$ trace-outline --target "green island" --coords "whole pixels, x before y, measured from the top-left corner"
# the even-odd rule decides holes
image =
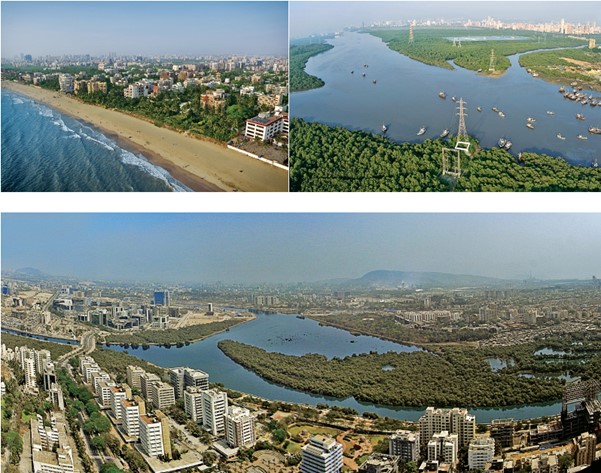
[[[302,91],[321,87],[325,84],[320,78],[313,76],[305,72],[305,66],[310,57],[320,54],[333,48],[331,44],[319,43],[321,44],[297,45],[290,46],[290,92]]]
[[[480,148],[477,141],[470,138],[472,154],[468,160],[462,160],[462,176],[456,180],[443,178],[441,153],[446,141],[438,139],[425,141],[421,143],[396,143],[382,136],[360,131],[350,131],[341,127],[330,127],[324,124],[307,122],[301,119],[292,119],[291,126],[293,137],[290,149],[290,190],[298,192],[326,191],[337,192],[418,191],[601,191],[601,169],[572,165],[562,159],[534,153],[523,153],[519,161],[506,151],[497,148],[487,149]]]
[[[352,396],[359,401],[394,406],[410,407],[464,405],[472,407],[493,407],[519,405],[552,401],[561,397],[563,382],[554,378],[527,378],[500,372],[492,372],[486,360],[486,352],[469,347],[450,346],[436,348],[434,352],[418,351],[407,353],[390,352],[383,354],[369,353],[328,360],[325,356],[316,354],[292,356],[269,352],[259,348],[230,340],[223,340],[217,346],[232,360],[268,380],[291,388],[316,394],[341,398]],[[437,380],[435,389],[425,380]]]
[[[597,49],[567,49],[565,50],[545,51],[522,55],[519,59],[520,65],[537,73],[542,79],[564,85],[576,81],[583,87],[598,91],[601,91],[601,76],[598,71],[601,70],[601,50]]]
[[[409,30],[405,29],[370,29],[366,30],[369,34],[381,38],[391,49],[420,62],[448,69],[454,69],[453,65],[448,62],[453,61],[457,66],[482,73],[486,75],[502,75],[510,65],[509,56],[518,53],[541,49],[582,46],[584,41],[559,35],[543,35],[527,31],[494,30],[481,28],[461,29],[437,28],[420,28],[415,30],[413,43],[409,43]],[[528,38],[527,40],[497,40],[463,41],[460,47],[453,45],[453,39],[467,36],[473,37],[500,36],[516,36]],[[495,51],[495,72],[489,72],[491,49]]]
[[[2,344],[5,344],[7,348],[13,349],[18,346],[26,346],[31,349],[40,350],[47,350],[50,352],[52,359],[56,359],[72,351],[77,346],[47,341],[44,341],[29,337],[16,335],[4,332],[3,331],[1,336],[2,340]]]
[[[220,332],[228,330],[232,327],[241,323],[246,322],[249,318],[234,318],[221,321],[194,325],[176,329],[152,330],[148,330],[124,334],[116,333],[112,333],[106,336],[105,341],[108,344],[116,344],[136,348],[140,346],[152,345],[179,346],[203,339]]]

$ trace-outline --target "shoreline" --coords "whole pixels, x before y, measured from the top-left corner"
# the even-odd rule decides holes
[[[167,171],[172,177],[191,189],[200,192],[231,191],[256,192],[288,192],[288,173],[281,169],[247,157],[228,149],[224,146],[208,141],[197,139],[164,127],[160,128],[145,120],[119,111],[86,104],[66,95],[33,86],[3,80],[2,89],[21,94],[94,127],[128,151],[142,154],[150,163]]]

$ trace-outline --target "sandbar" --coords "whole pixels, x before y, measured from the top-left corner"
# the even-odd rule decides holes
[[[229,149],[223,145],[199,139],[165,128],[160,128],[149,122],[119,111],[83,103],[73,97],[57,92],[9,81],[2,81],[2,87],[27,96],[73,117],[83,120],[99,129],[109,137],[142,154],[152,163],[167,170],[173,177],[195,191],[288,192],[288,172],[282,169],[249,157]]]

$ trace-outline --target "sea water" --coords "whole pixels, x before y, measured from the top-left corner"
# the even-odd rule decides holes
[[[96,129],[83,122],[19,94],[3,89],[1,96],[2,113],[1,162],[1,191],[6,192],[137,191],[187,191],[191,190],[171,176],[166,170],[154,165],[138,152],[125,149]]]

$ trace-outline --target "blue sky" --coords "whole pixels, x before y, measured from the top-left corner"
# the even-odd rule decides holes
[[[431,19],[482,19],[490,16],[505,21],[558,22],[564,17],[567,21],[584,23],[595,21],[601,25],[601,9],[598,2],[586,1],[582,2],[548,1],[543,0],[522,2],[510,1],[439,1],[435,2],[425,1],[392,1],[388,2],[362,1],[293,1],[290,8],[290,31],[292,37],[301,37],[313,34],[329,33],[342,30],[345,26],[361,26],[362,22],[366,24],[377,21],[390,20]]]
[[[448,272],[510,278],[527,278],[531,272],[537,278],[590,278],[594,273],[600,278],[601,254],[598,250],[601,237],[601,215],[597,214],[2,214],[2,269],[34,267],[50,274],[88,278],[176,282],[180,281],[269,282],[312,281],[343,277],[359,277],[370,270],[381,269]]]
[[[235,2],[231,1],[205,2],[45,2],[2,2],[2,57],[10,58],[19,53],[38,55],[86,54],[99,55],[114,51],[118,54],[160,55],[165,54],[214,55],[231,54],[268,55],[285,55],[287,51],[287,27],[288,19],[287,2]]]

